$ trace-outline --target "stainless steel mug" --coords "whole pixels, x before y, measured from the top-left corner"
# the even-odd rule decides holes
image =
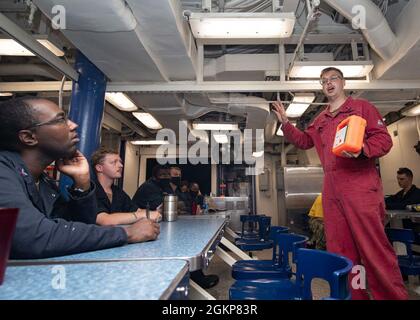
[[[166,195],[164,196],[163,207],[163,221],[167,221],[168,222],[177,220],[178,210],[178,199],[176,195]]]

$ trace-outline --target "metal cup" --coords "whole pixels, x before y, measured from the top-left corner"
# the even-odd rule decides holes
[[[169,222],[177,220],[178,211],[178,201],[177,196],[173,195],[166,195],[164,196],[163,207],[163,221]]]

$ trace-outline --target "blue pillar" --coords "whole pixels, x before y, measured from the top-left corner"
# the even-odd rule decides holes
[[[80,52],[78,52],[76,58],[75,69],[79,74],[79,78],[77,82],[73,81],[69,118],[79,126],[77,130],[80,140],[78,148],[89,161],[92,154],[98,147],[100,143],[101,125],[103,116],[106,86],[106,76]],[[72,185],[73,181],[68,177],[63,175],[60,181],[60,188],[62,192],[66,193],[66,187]]]

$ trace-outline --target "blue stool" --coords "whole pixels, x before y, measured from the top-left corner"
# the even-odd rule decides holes
[[[258,279],[262,278],[267,279],[290,278],[292,272],[289,260],[289,254],[292,253],[292,261],[295,262],[295,254],[297,249],[304,247],[308,239],[307,237],[295,234],[290,234],[284,233],[289,229],[281,227],[282,233],[278,232],[273,235],[273,239],[274,243],[273,247],[272,260],[245,260],[237,261],[232,267],[232,277],[237,280],[254,279]]]
[[[407,255],[399,255],[398,260],[399,266],[402,274],[407,276],[412,275],[420,275],[420,256],[414,256],[412,250],[412,244],[416,242],[416,235],[413,230],[409,229],[399,229],[387,228],[386,231],[388,238],[391,242],[400,242],[405,244],[407,252]]]
[[[273,241],[269,239],[271,226],[271,217],[263,215],[241,215],[242,229],[241,238],[235,240],[235,245],[244,251],[257,251],[272,248],[273,244]],[[245,226],[248,222],[251,226],[250,230],[246,233]]]
[[[269,239],[274,241],[275,240],[274,238],[275,234],[280,233],[287,233],[291,230],[287,227],[281,226],[271,226],[269,234]]]
[[[238,232],[238,236],[239,235],[241,239],[252,239],[254,240],[259,238],[258,225],[258,223],[260,215],[242,215],[240,216],[241,226],[241,232]]]
[[[301,248],[297,250],[296,257],[297,266],[296,279],[272,279],[244,280],[236,281],[230,289],[229,293],[232,300],[256,300],[260,299],[265,300],[312,300],[311,283],[314,278],[320,278],[326,280],[330,286],[330,296],[324,299],[335,300],[347,300],[351,298],[350,291],[348,285],[348,275],[352,267],[352,262],[348,259],[342,256],[319,250],[305,249]]]

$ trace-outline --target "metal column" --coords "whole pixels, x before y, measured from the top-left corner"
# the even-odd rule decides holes
[[[73,82],[71,102],[69,118],[79,126],[77,130],[80,140],[78,148],[85,156],[89,161],[93,152],[99,147],[100,141],[101,125],[103,116],[106,87],[107,81],[105,75],[79,51],[76,58],[75,68],[79,74],[78,81]],[[65,193],[66,188],[72,184],[72,180],[69,177],[63,176],[60,182],[60,189]]]

